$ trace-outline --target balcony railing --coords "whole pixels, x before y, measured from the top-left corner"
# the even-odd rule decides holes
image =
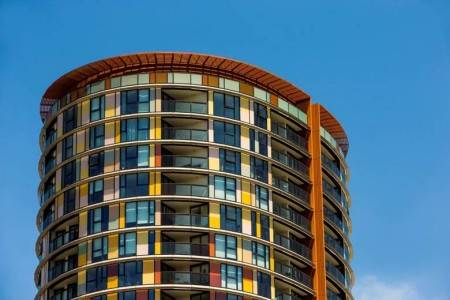
[[[60,275],[69,271],[76,268],[78,265],[78,256],[76,255],[71,255],[67,260],[61,261],[57,261],[52,268],[49,268],[48,277],[48,281],[50,281],[54,279]]]
[[[345,222],[336,214],[331,210],[325,206],[324,208],[324,212],[325,218],[334,224],[344,232],[344,234],[348,235],[349,231],[347,226]]]
[[[209,219],[208,216],[199,215],[193,214],[187,214],[167,213],[163,213],[162,216],[162,225],[186,226],[203,227],[208,227],[209,223]]]
[[[44,171],[44,175],[48,174],[51,170],[53,170],[56,165],[56,160],[55,158],[50,160],[45,163]]]
[[[41,207],[44,203],[46,203],[48,199],[52,197],[56,192],[56,188],[55,185],[53,185],[48,188],[44,190],[44,191],[41,195],[40,203]]]
[[[327,289],[327,300],[342,300],[346,299],[342,297],[332,291],[333,290]]]
[[[46,228],[54,221],[55,214],[56,213],[52,212],[51,213],[45,216],[42,223],[41,224],[41,231],[42,231]]]
[[[204,197],[208,197],[209,193],[209,187],[206,185],[189,184],[177,183],[164,183],[162,184],[163,188],[163,195],[168,195],[189,196]]]
[[[311,276],[294,267],[286,265],[280,263],[276,263],[275,268],[275,272],[290,278],[311,288],[312,288],[312,281]]]
[[[327,262],[326,265],[326,270],[329,275],[336,280],[345,286],[347,286],[346,281],[345,275],[337,268],[333,265],[331,263]]]
[[[339,203],[344,210],[349,214],[347,200],[344,194],[342,193],[325,180],[323,180],[323,189],[324,193],[333,199],[338,203]]]
[[[271,125],[271,131],[277,135],[283,138],[304,149],[305,151],[307,148],[307,144],[306,139],[288,127],[281,124],[273,121]]]
[[[298,296],[289,294],[287,293],[278,293],[277,291],[275,300],[303,300],[306,298],[302,298]]]
[[[162,254],[165,255],[190,255],[205,256],[209,256],[209,245],[207,244],[195,244],[187,243],[167,242],[163,242],[162,245]]]
[[[325,155],[322,155],[322,162],[323,166],[329,170],[335,175],[339,178],[340,178],[343,183],[346,183],[346,180],[345,173],[341,171],[338,165],[332,160]]]
[[[190,168],[194,168],[207,169],[208,167],[208,158],[192,156],[174,155],[163,155],[163,167],[175,167]]]
[[[308,167],[299,160],[294,158],[290,156],[272,149],[272,158],[277,161],[290,168],[304,175],[308,176]]]
[[[338,240],[333,239],[332,237],[327,234],[325,236],[325,241],[327,246],[346,259],[348,259],[348,254],[344,246],[341,245]]]
[[[166,112],[176,112],[189,113],[206,114],[207,112],[207,104],[205,103],[191,102],[179,100],[164,100],[163,103],[163,111]]]
[[[298,254],[308,259],[309,260],[311,260],[311,251],[309,248],[295,240],[281,235],[279,234],[275,234],[275,243]]]
[[[274,186],[298,198],[304,202],[309,205],[309,194],[304,190],[295,184],[289,182],[273,176],[273,180],[272,182]]]
[[[209,274],[200,273],[196,273],[176,271],[162,271],[162,284],[181,284],[196,285],[200,285],[209,286]]]
[[[304,228],[309,231],[310,231],[311,227],[311,223],[309,219],[308,219],[302,215],[290,209],[284,208],[279,205],[275,204],[274,204],[273,208],[273,212],[277,215],[294,223]]]
[[[61,235],[59,235],[52,240],[50,240],[49,247],[49,251],[52,252],[66,244],[76,239],[78,239],[78,228],[75,230],[68,231]]]
[[[55,142],[56,138],[56,131],[52,131],[51,130],[50,135],[47,136],[45,140],[45,148],[46,148]]]
[[[207,141],[208,139],[208,131],[206,130],[194,129],[190,129],[171,127],[164,127],[163,130],[163,138],[166,139],[188,140],[201,141]]]

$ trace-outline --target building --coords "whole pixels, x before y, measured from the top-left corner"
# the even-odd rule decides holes
[[[35,273],[35,281],[38,288],[36,299],[118,299],[122,300],[137,299],[280,299],[352,299],[353,273],[350,266],[352,251],[349,235],[352,227],[349,216],[350,198],[347,188],[349,174],[345,159],[348,149],[348,140],[339,122],[320,104],[312,103],[309,95],[290,83],[260,68],[230,59],[201,54],[165,53],[143,53],[114,57],[91,63],[67,73],[53,83],[44,94],[40,108],[44,125],[40,135],[41,157],[39,171],[42,179],[39,187],[40,207],[37,217],[39,232],[36,247],[39,263]]]

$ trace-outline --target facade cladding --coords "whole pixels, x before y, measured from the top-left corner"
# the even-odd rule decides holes
[[[349,144],[344,131],[336,119],[320,104],[313,104],[307,94],[288,82],[259,68],[241,62],[209,55],[164,52],[135,54],[105,59],[79,68],[61,77],[48,88],[41,102],[41,114],[44,124],[40,137],[40,145],[43,153],[39,165],[41,183],[39,187],[40,207],[37,218],[39,234],[35,248],[40,261],[35,273],[36,299],[146,300],[155,299],[293,299],[352,299],[351,290],[354,280],[350,264],[352,252],[349,236],[351,229],[349,214],[350,198],[347,188],[349,174],[345,160]]]

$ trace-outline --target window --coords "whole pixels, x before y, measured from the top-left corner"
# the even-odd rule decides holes
[[[238,295],[230,294],[226,294],[226,299],[224,300],[243,300],[243,297]]]
[[[107,259],[108,253],[108,238],[109,237],[106,236],[95,239],[93,239],[92,244],[92,262],[96,262],[101,261]]]
[[[125,208],[125,226],[128,227],[155,225],[154,219],[155,217],[155,207],[153,201],[141,201],[137,202],[127,202]]]
[[[109,207],[107,206],[89,210],[88,215],[88,234],[92,234],[97,233],[108,230],[108,225]]]
[[[267,241],[269,241],[270,232],[269,229],[269,217],[265,215],[261,214],[260,216],[261,230],[261,238]]]
[[[136,233],[134,232],[127,232],[129,233],[124,233],[120,234],[119,239],[119,255],[120,257],[137,255],[136,254]]]
[[[101,97],[92,98],[90,101],[90,122],[96,121],[104,118],[105,102],[104,96],[99,96]]]
[[[252,263],[257,266],[265,268],[269,268],[269,258],[270,256],[269,251],[269,247],[266,245],[261,244],[253,241],[252,244]]]
[[[104,152],[102,151],[103,152],[96,153],[89,156],[89,176],[95,176],[103,173],[104,163]]]
[[[73,188],[64,192],[64,211],[63,209],[64,214],[67,214],[75,210],[75,204],[76,192],[75,188]]]
[[[266,188],[256,185],[255,191],[255,195],[256,205],[257,207],[267,211],[268,209],[268,191]]]
[[[149,191],[148,192],[149,180],[149,173],[134,173],[130,174],[120,175],[120,197],[125,197],[144,196],[148,195]]]
[[[76,179],[76,162],[75,160],[68,163],[62,167],[62,186],[65,187],[69,185],[74,183]]]
[[[268,163],[264,160],[251,156],[250,159],[250,177],[266,183],[267,183],[268,177]]]
[[[263,133],[264,132],[255,131],[254,129],[250,129],[250,150],[261,154],[267,156],[268,154],[268,139],[267,134]]]
[[[100,147],[104,145],[104,124],[99,124],[101,125],[94,126],[89,129],[89,148],[92,149]]]
[[[214,179],[215,194],[215,198],[221,199],[225,199],[231,201],[236,201],[236,180],[233,178],[226,177],[222,176],[215,176]]]
[[[107,296],[105,295],[97,295],[99,296],[92,297],[91,300],[107,300]]]
[[[86,292],[89,293],[101,290],[106,289],[107,275],[107,266],[102,266],[93,268],[87,270],[86,275]]]
[[[216,234],[215,237],[215,241],[216,257],[231,259],[237,259],[236,249],[237,245],[236,238],[237,237],[218,234]]]
[[[190,300],[208,300],[212,299],[210,297],[210,293],[208,292],[201,292],[203,293],[195,294],[190,296]]]
[[[63,139],[63,142],[62,147],[63,145],[62,154],[62,159],[65,160],[73,156],[73,135],[70,135]]]
[[[65,111],[64,110],[63,117],[63,133],[66,133],[76,128],[77,124],[77,105],[75,105],[73,106]]]
[[[257,279],[258,295],[268,298],[272,297],[271,296],[271,280],[270,275],[262,272],[257,271]]]
[[[241,209],[239,208],[225,205],[221,205],[221,229],[233,231],[237,232],[241,232],[241,224],[242,220],[241,215]]]
[[[256,102],[254,102],[254,119],[255,125],[261,128],[266,129],[267,127],[267,108],[263,105]]]
[[[221,264],[221,287],[226,288],[234,289],[238,290],[242,290],[242,268],[237,266],[225,264]]]
[[[142,284],[142,261],[131,261],[127,262],[119,263],[119,286],[121,287],[125,286],[140,285]]]
[[[104,188],[103,183],[103,179],[99,179],[101,180],[97,180],[89,182],[89,186],[88,187],[89,191],[88,198],[88,204],[92,204],[102,202],[103,200]]]
[[[149,161],[149,145],[144,145],[142,146],[136,146],[122,147],[120,150],[120,167],[123,171],[123,169],[130,169],[142,167],[148,167],[149,165],[148,161]]]
[[[149,244],[148,253],[150,255],[152,255],[156,252],[154,251],[155,245],[155,235],[154,231],[149,231],[148,234],[148,246]]]
[[[135,300],[136,298],[136,291],[132,290],[130,291],[119,292],[118,296],[118,300]]]
[[[149,128],[149,118],[135,118],[133,119],[129,119],[121,120],[121,142],[135,141],[140,140],[148,140]]]
[[[235,174],[240,175],[241,171],[241,164],[240,153],[238,152],[233,151],[224,149],[220,149],[219,153],[220,167],[220,171],[227,172]]]
[[[237,147],[240,147],[240,126],[234,124],[223,122],[218,121],[214,121],[214,142],[217,143],[224,144]]]
[[[153,98],[153,93],[150,93],[150,90],[146,89],[139,90],[130,90],[121,92],[121,115],[129,114],[147,112],[149,112],[151,98]]]
[[[238,120],[240,119],[240,102],[239,97],[234,96],[221,93],[214,93],[214,115],[228,118]]]
[[[257,225],[256,217],[256,213],[255,211],[251,211],[251,230],[252,236],[256,236],[256,223]]]

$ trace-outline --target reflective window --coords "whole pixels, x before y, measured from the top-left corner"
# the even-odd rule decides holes
[[[130,262],[125,262],[119,263],[119,287],[129,286],[136,285],[141,285],[142,283],[142,261],[128,261]]]
[[[239,125],[223,122],[218,121],[214,121],[214,142],[217,143],[224,144],[237,147],[240,147],[240,127]]]
[[[92,209],[88,211],[88,234],[92,234],[97,233],[108,230],[109,212],[109,207],[107,206],[106,206],[98,208]]]
[[[75,105],[70,108],[64,111],[63,116],[63,133],[66,133],[76,128],[77,126],[77,105]]]
[[[89,293],[101,290],[106,289],[107,277],[107,266],[101,266],[93,268],[87,270],[86,275],[86,292]]]
[[[140,146],[134,146],[124,147],[120,148],[120,167],[123,171],[123,169],[132,169],[142,167],[149,167],[149,145],[142,145]]]
[[[73,156],[73,135],[70,135],[63,139],[62,146],[62,160],[65,160]]]
[[[73,188],[64,192],[64,214],[70,213],[71,212],[75,210],[76,191],[75,188]]]
[[[266,129],[267,129],[267,108],[263,105],[256,102],[254,102],[254,119],[255,125],[261,128]]]
[[[268,191],[266,188],[256,185],[255,190],[255,194],[256,206],[264,210],[268,210]]]
[[[262,272],[257,271],[257,279],[258,295],[268,298],[272,297],[271,296],[271,279],[270,275]]]
[[[139,201],[137,202],[127,202],[125,208],[125,227],[145,226],[154,225],[155,210],[154,201]]]
[[[109,237],[106,236],[95,239],[93,239],[92,244],[92,262],[102,261],[103,260],[107,259],[108,253],[108,238]]]
[[[121,142],[135,141],[140,140],[148,140],[149,136],[149,118],[135,118],[122,120],[120,124],[121,129]]]
[[[225,264],[221,264],[221,287],[226,288],[234,289],[238,290],[242,290],[242,267],[240,267],[232,265]]]
[[[214,93],[214,116],[220,116],[232,119],[239,120],[240,118],[240,101],[239,97],[221,93]]]
[[[95,176],[103,173],[104,163],[104,151],[93,154],[92,153],[89,157],[88,166],[89,164],[89,176]]]
[[[218,234],[216,234],[215,237],[215,241],[216,257],[231,259],[237,259],[237,255],[236,253],[237,245],[236,238],[237,237]]]
[[[149,173],[134,173],[130,174],[120,175],[120,197],[148,196],[149,192]]]
[[[269,247],[266,245],[261,244],[253,241],[252,244],[252,263],[260,267],[269,268],[269,260],[270,256],[269,251]]]
[[[251,156],[250,159],[250,177],[266,183],[267,183],[268,179],[268,165],[267,161]]]
[[[121,92],[121,114],[123,115],[128,114],[141,113],[150,112],[150,102],[153,97],[153,93],[151,93],[149,89],[142,89],[138,90],[130,90]]]
[[[132,256],[136,255],[136,232],[128,232],[126,233],[121,233],[119,236],[119,256],[121,257],[128,256]]]
[[[233,231],[237,232],[241,232],[242,228],[241,226],[242,220],[241,209],[236,207],[224,205],[221,205],[221,219],[220,217],[221,225],[221,229]]]
[[[92,98],[90,101],[90,120],[91,122],[99,120],[104,118],[105,102],[104,96],[99,96],[101,97]]]
[[[89,129],[89,148],[92,149],[104,146],[104,137],[105,135],[104,124],[99,124],[101,125],[94,126]]]
[[[231,201],[236,201],[236,180],[233,178],[226,177],[222,176],[215,176],[214,178],[215,198],[221,199],[225,199]]]
[[[227,172],[239,175],[241,174],[241,157],[239,152],[224,149],[220,149],[219,152],[219,157],[220,171]]]
[[[62,169],[62,186],[64,187],[74,183],[76,179],[76,161],[71,161],[63,166]]]
[[[88,204],[92,204],[102,202],[103,200],[104,190],[103,179],[99,179],[101,180],[97,180],[89,182],[88,189],[89,190],[88,197]]]

